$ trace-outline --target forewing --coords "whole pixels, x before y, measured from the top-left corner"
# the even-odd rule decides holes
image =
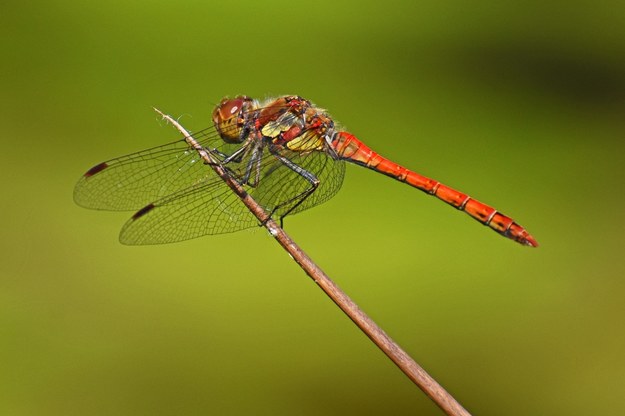
[[[76,203],[86,208],[108,210],[137,210],[149,203],[182,189],[188,188],[199,183],[204,183],[209,175],[214,175],[211,169],[205,165],[198,154],[183,139],[175,142],[130,154],[98,164],[85,173],[75,186],[74,197]],[[209,148],[220,148],[224,153],[228,151],[213,127],[192,135],[203,146]]]

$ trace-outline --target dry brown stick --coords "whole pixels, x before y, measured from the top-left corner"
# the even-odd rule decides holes
[[[457,416],[471,416],[468,412],[437,382],[420,366],[347,296],[308,256],[242,187],[226,171],[210,152],[203,148],[176,120],[154,108],[156,112],[180,131],[189,145],[195,149],[206,163],[220,176],[239,197],[246,206],[300,266],[334,302],[398,367],[448,415]]]

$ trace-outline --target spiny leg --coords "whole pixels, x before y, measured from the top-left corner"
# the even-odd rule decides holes
[[[288,205],[296,201],[298,201],[293,205],[284,213],[280,217],[280,225],[282,228],[283,224],[284,218],[305,201],[309,196],[313,194],[318,187],[320,183],[319,179],[312,173],[306,170],[285,157],[272,150],[270,146],[270,152],[285,166],[301,176],[310,183],[310,187],[306,190],[288,200],[281,203],[274,207],[270,214],[269,218],[271,218],[276,211],[280,208]]]
[[[245,174],[243,178],[242,182],[252,187],[256,187],[259,184],[263,149],[264,146],[262,145],[256,145],[252,151],[252,154],[248,163],[247,164]],[[250,182],[250,178],[254,170],[254,178],[252,182]]]

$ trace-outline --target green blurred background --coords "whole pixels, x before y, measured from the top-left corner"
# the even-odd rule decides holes
[[[209,126],[212,107],[225,95],[245,94],[260,98],[281,94],[300,94],[326,109],[349,130],[386,156],[493,205],[525,225],[542,245],[537,249],[526,248],[502,238],[440,202],[406,186],[356,166],[349,166],[342,192],[323,206],[286,220],[287,230],[342,288],[470,411],[477,415],[625,414],[625,280],[623,207],[625,116],[625,9],[621,1],[527,2],[295,1],[211,3],[202,1],[6,2],[0,5],[2,177],[0,291],[0,415],[317,415],[442,414],[317,288],[262,229],[162,246],[126,247],[117,243],[117,232],[130,214],[83,210],[72,203],[72,189],[81,174],[97,162],[179,138],[176,132],[156,118],[152,105],[178,117],[192,131]]]

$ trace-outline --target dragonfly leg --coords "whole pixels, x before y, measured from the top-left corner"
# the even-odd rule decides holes
[[[261,159],[263,147],[262,145],[257,145],[259,146],[254,146],[250,159],[246,167],[245,175],[244,176],[242,182],[252,187],[256,187],[258,185],[260,178],[261,163]],[[253,176],[253,180],[251,182],[249,178]]]
[[[236,151],[229,155],[215,148],[205,148],[205,150],[215,155],[219,156],[222,160],[221,164],[227,164],[231,162],[240,163],[244,158],[250,149],[250,145],[254,143],[253,141],[248,139],[248,140],[240,146]]]
[[[288,215],[306,200],[309,196],[313,194],[318,187],[320,183],[319,179],[312,173],[306,170],[285,157],[271,150],[270,146],[270,152],[282,163],[288,168],[292,170],[301,176],[310,183],[310,187],[306,190],[288,200],[281,203],[274,207],[269,216],[271,218],[276,211],[281,208],[293,203],[295,203],[289,207],[287,211],[280,215],[280,225],[282,228],[284,219]]]
[[[227,164],[231,162],[240,163],[244,156],[247,150],[249,149],[245,146],[238,149],[230,155],[222,152],[215,148],[203,148],[208,152],[219,157],[221,160],[221,164]]]
[[[230,155],[228,155],[216,149],[205,149],[206,151],[216,155],[221,158],[221,162],[217,162],[228,172],[228,174],[241,185],[248,185],[252,187],[258,186],[260,176],[262,152],[262,145],[254,145],[254,142],[248,142]],[[250,158],[245,167],[245,172],[242,177],[232,169],[227,166],[232,163],[237,164],[243,162],[244,158],[252,151]],[[209,164],[209,162],[205,162],[205,164]],[[253,177],[253,181],[249,179]]]

